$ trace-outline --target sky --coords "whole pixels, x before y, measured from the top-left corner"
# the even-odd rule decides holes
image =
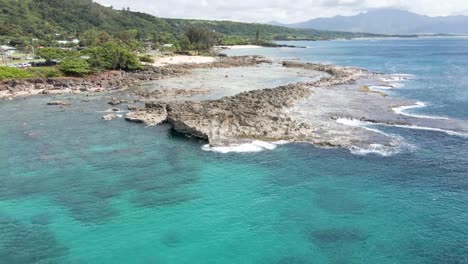
[[[284,23],[291,23],[300,22],[319,17],[330,17],[338,15],[352,15],[363,12],[375,8],[398,8],[425,15],[434,16],[463,15],[468,15],[468,0],[156,0],[96,0],[98,3],[118,9],[129,6],[131,10],[143,12],[161,17],[180,18],[189,18],[223,20],[229,20],[247,22],[265,22],[276,21]]]

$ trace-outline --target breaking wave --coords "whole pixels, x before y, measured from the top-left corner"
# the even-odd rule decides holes
[[[202,147],[202,150],[220,153],[244,153],[259,152],[267,150],[271,150],[275,149],[279,145],[290,143],[286,141],[271,142],[273,143],[261,141],[257,140],[249,143],[234,144],[225,146],[211,146],[207,144]]]
[[[397,107],[392,109],[395,113],[406,116],[418,118],[435,119],[441,119],[446,120],[450,119],[446,117],[436,116],[422,115],[414,114],[410,114],[405,112],[406,110],[418,108],[422,108],[427,106],[427,104],[423,102],[418,102],[414,105]]]

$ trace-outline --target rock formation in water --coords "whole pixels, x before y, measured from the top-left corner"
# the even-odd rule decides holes
[[[207,140],[212,145],[222,145],[254,140],[277,141],[281,140],[311,142],[321,145],[328,144],[319,140],[316,136],[314,125],[291,118],[287,110],[292,107],[296,102],[309,97],[313,92],[314,87],[321,87],[352,83],[359,76],[366,73],[364,70],[318,64],[309,64],[293,62],[284,62],[283,66],[326,72],[329,76],[312,83],[301,83],[282,86],[276,88],[250,91],[216,100],[175,102],[148,102],[144,108],[127,115],[127,120],[141,122],[151,125],[167,122],[178,132]]]

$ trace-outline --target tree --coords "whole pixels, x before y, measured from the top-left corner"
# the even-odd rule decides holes
[[[190,41],[186,35],[182,35],[178,37],[178,42],[180,49],[180,50],[185,51],[191,50],[193,49],[191,44]]]
[[[46,63],[50,65],[53,60],[59,60],[65,57],[66,56],[66,52],[63,50],[56,48],[41,48],[43,49],[38,49],[36,52],[37,55],[46,60]]]
[[[141,68],[140,63],[136,55],[127,49],[123,46],[116,43],[109,42],[101,46],[88,48],[81,53],[89,57],[88,62],[92,69],[99,71],[100,70],[137,70]]]
[[[85,60],[78,57],[69,57],[60,62],[59,67],[59,68],[64,74],[72,76],[82,76],[86,75],[90,73],[90,69],[89,65]]]
[[[81,35],[80,39],[82,43],[86,46],[102,45],[103,44],[108,42],[112,40],[112,37],[107,33],[103,31],[89,30],[91,31],[87,31]]]
[[[190,27],[186,33],[186,35],[193,47],[198,51],[206,51],[212,48],[218,41],[218,37],[216,33],[215,32],[204,27]]]

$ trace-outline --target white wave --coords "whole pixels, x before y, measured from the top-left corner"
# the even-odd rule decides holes
[[[349,126],[355,127],[359,127],[363,129],[377,133],[382,134],[386,136],[394,138],[398,138],[398,136],[396,135],[384,133],[383,131],[370,127],[367,126],[372,124],[374,123],[364,122],[359,120],[347,118],[339,118],[335,121],[338,123]]]
[[[372,123],[360,121],[360,120],[345,118],[338,118],[335,122],[345,125],[355,127],[359,127],[363,129],[377,133],[382,134],[388,137],[393,138],[391,146],[387,146],[380,144],[371,144],[366,148],[358,147],[354,146],[349,149],[352,154],[358,155],[377,154],[386,157],[394,155],[400,152],[403,147],[410,148],[410,145],[405,142],[402,137],[397,135],[385,133],[383,131],[373,128],[366,126],[372,124]]]
[[[381,81],[386,83],[392,87],[395,88],[401,88],[405,86],[402,82],[406,81],[407,80],[412,79],[416,76],[409,74],[394,74],[390,75],[386,75],[385,77],[380,78]]]
[[[416,76],[409,74],[394,74],[390,75],[386,75],[385,77],[381,78],[382,81],[387,82],[398,82],[405,81],[411,79],[412,79]]]
[[[402,88],[406,85],[402,83],[400,83],[395,82],[390,85],[394,88]]]
[[[357,120],[346,118],[339,118],[335,121],[337,122],[346,125],[356,127],[360,127],[367,130],[383,134],[391,137],[398,138],[399,138],[397,135],[387,134],[377,129],[371,128],[367,126],[370,125],[380,125],[392,127],[407,128],[407,129],[422,130],[440,132],[453,136],[468,137],[468,133],[459,132],[455,131],[437,128],[427,127],[423,127],[412,125],[384,124],[386,123],[375,123],[365,122]]]
[[[368,87],[372,90],[390,90],[394,88],[396,88],[390,85],[386,86],[380,85],[373,85],[375,86],[370,86]]]
[[[344,118],[339,118],[335,121],[338,123],[349,126],[358,127],[363,127],[365,123],[361,121],[356,119]]]
[[[405,112],[406,110],[418,108],[422,108],[427,106],[427,104],[423,102],[418,102],[414,105],[407,106],[403,106],[394,108],[391,109],[397,114],[398,114],[406,116],[418,118],[433,119],[449,120],[450,119],[446,117],[436,116],[422,115],[414,114],[410,114]]]
[[[279,145],[290,143],[286,141],[280,141],[271,143],[262,141],[254,141],[250,143],[234,144],[226,146],[215,146],[213,147],[207,144],[202,147],[202,150],[207,151],[215,152],[224,154],[233,152],[236,153],[240,153],[259,152],[267,150],[271,150],[275,149]]]
[[[125,113],[130,111],[118,109],[108,109],[104,111],[96,111],[96,113]]]
[[[355,155],[366,156],[364,155],[373,154],[377,154],[386,157],[394,155],[400,152],[400,149],[398,148],[386,146],[379,144],[370,144],[368,148],[350,147],[350,152]]]
[[[452,136],[467,137],[468,137],[468,133],[459,132],[437,128],[427,127],[423,127],[411,125],[390,125],[384,124],[382,125],[397,127],[402,128],[406,128],[410,129],[419,130],[432,131],[445,133]]]

